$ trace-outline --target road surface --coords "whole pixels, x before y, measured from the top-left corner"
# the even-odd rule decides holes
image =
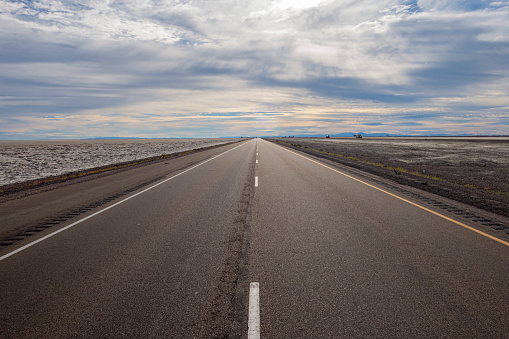
[[[509,338],[509,238],[482,229],[454,214],[439,210],[346,170],[294,152],[264,140],[255,139],[186,157],[187,165],[154,170],[157,181],[90,209],[68,220],[0,249],[0,338],[215,338],[428,338],[433,337],[476,338]],[[18,202],[3,210],[2,219],[28,227],[29,209],[35,209],[39,219],[42,209]],[[45,199],[44,205],[55,214],[58,208]]]

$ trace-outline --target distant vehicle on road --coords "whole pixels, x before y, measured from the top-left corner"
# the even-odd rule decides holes
[[[330,138],[329,134],[328,136],[327,134],[325,138]]]
[[[362,136],[359,132],[359,134],[354,134],[353,136],[356,138],[362,138]]]

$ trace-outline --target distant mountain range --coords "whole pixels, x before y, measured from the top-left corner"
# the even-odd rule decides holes
[[[344,133],[334,134],[329,134],[330,138],[337,137],[353,137],[358,134],[362,135],[362,137],[464,137],[481,137],[485,136],[490,137],[503,136],[507,137],[507,135],[487,135],[465,134],[428,134],[424,135],[408,134],[401,134],[379,133],[366,133],[358,132],[360,133],[349,132]],[[311,137],[323,138],[328,134],[303,134],[295,135],[291,135],[269,136],[258,136],[266,138],[277,137]]]
[[[491,137],[495,137],[499,136],[504,137],[508,137],[509,135],[486,135],[464,134],[429,134],[425,135],[407,134],[374,133],[364,133],[344,132],[346,133],[333,134],[329,134],[330,138],[337,137],[353,137],[358,134],[362,135],[362,137],[464,137],[484,137],[482,136]],[[266,138],[295,137],[322,138],[328,134],[296,134],[294,135],[259,135],[255,137]],[[173,137],[159,138],[151,138],[129,137],[95,137],[93,138],[88,138],[83,140],[93,140],[116,139],[194,139],[189,137],[183,137],[177,138]],[[251,138],[256,136],[223,136],[225,137],[212,138],[210,139],[233,138]],[[196,138],[199,139],[204,139],[202,138]]]

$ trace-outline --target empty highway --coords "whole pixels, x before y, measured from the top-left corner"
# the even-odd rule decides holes
[[[0,221],[21,229],[48,217],[59,215],[82,205],[96,206],[11,245],[0,247],[0,338],[401,338],[509,338],[509,237],[482,229],[467,219],[436,208],[347,169],[290,150],[265,140],[253,139],[107,177],[0,204]],[[126,192],[129,185],[137,188],[101,204],[94,205],[92,200],[120,191]]]

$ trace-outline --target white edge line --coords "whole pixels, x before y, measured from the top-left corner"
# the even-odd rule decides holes
[[[127,201],[152,189],[183,174],[206,163],[231,151],[239,147],[244,145],[244,143],[213,157],[202,162],[186,170],[149,187],[120,201],[113,204],[107,207],[73,223],[45,236],[34,241],[15,250],[0,257],[0,261],[1,261],[22,251],[57,234],[77,225],[114,207]]]
[[[248,339],[260,339],[260,316],[259,293],[259,282],[250,282],[249,302],[249,306],[248,329]]]

